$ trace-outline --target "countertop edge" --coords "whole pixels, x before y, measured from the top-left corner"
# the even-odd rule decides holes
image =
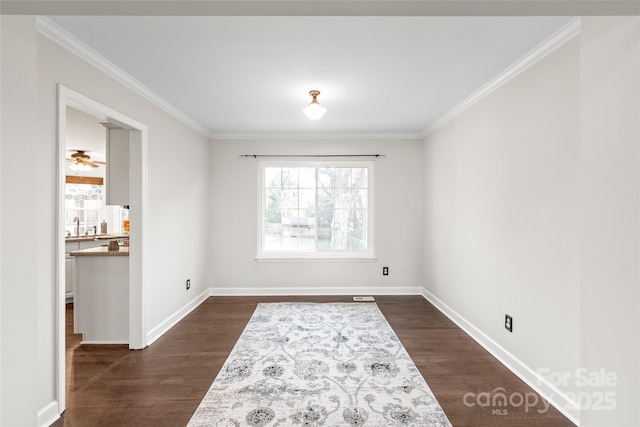
[[[107,247],[102,246],[98,247],[69,252],[71,256],[77,256],[81,257],[92,256],[129,256],[129,247],[125,246],[121,246],[118,251],[109,251]]]
[[[65,242],[68,243],[82,242],[100,240],[129,240],[129,234],[99,234],[97,235],[87,235],[73,236],[65,237]]]

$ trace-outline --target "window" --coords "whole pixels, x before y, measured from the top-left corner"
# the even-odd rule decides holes
[[[258,259],[265,258],[373,258],[372,222],[373,161],[335,161],[301,161],[259,162],[259,214]]]
[[[122,219],[127,218],[128,214],[128,210],[115,206],[105,205],[103,189],[103,185],[93,184],[79,184],[66,182],[65,187],[65,231],[69,236],[101,234],[101,221],[107,221],[109,225],[108,232],[122,233],[121,227]],[[75,223],[77,219],[79,223]]]
[[[93,234],[95,230],[100,230],[100,209],[104,206],[103,202],[102,185],[78,184],[71,184],[67,183],[65,195],[65,230],[72,235],[78,234],[83,235],[86,233]],[[74,223],[77,218],[79,220],[79,224]]]

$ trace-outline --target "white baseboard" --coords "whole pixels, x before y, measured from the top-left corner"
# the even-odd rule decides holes
[[[210,288],[210,296],[301,296],[324,295],[407,295],[422,295],[422,287],[373,287],[369,286],[341,287],[321,286],[319,287],[269,287],[251,288],[229,287],[214,287]]]
[[[81,343],[83,345],[128,345],[129,343],[128,341],[124,340],[120,341],[116,340],[112,341],[92,340],[82,340]]]
[[[40,427],[47,427],[51,425],[60,418],[60,414],[58,413],[58,409],[59,405],[57,400],[53,400],[37,412],[37,425]]]
[[[579,407],[577,403],[554,385],[538,374],[531,368],[501,346],[479,329],[427,290],[422,288],[422,295],[426,299],[458,326],[513,373],[521,379],[532,388],[572,422],[578,426],[579,424]]]
[[[147,333],[146,345],[150,345],[154,342],[192,311],[196,308],[210,296],[210,291],[207,289],[192,300],[179,309],[165,320]]]

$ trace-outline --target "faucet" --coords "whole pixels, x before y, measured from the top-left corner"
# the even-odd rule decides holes
[[[80,225],[80,221],[79,217],[74,217],[74,221],[76,225],[76,236],[79,236]]]

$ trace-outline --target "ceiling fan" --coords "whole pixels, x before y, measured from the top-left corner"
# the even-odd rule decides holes
[[[89,171],[95,168],[99,167],[100,164],[106,164],[105,162],[99,161],[93,161],[89,155],[83,150],[75,150],[75,153],[71,154],[70,158],[65,159],[73,164],[69,165],[71,169],[77,171]]]

